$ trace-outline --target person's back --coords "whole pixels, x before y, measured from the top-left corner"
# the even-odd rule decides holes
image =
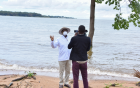
[[[85,36],[84,34],[85,32],[85,28],[82,24],[80,27],[79,25],[79,34],[71,39],[70,43],[69,43],[68,47],[69,49],[73,48],[72,49],[70,56],[70,60],[72,60],[72,65],[73,75],[74,81],[73,88],[79,88],[78,82],[79,76],[79,69],[81,72],[83,80],[84,88],[88,88],[87,72],[87,62],[88,58],[87,57],[87,51],[91,50],[90,49],[90,38]]]
[[[87,56],[87,51],[89,51],[90,47],[90,38],[85,36],[86,35],[80,34],[78,34],[78,35],[74,37],[71,39],[71,43],[69,44],[68,48],[71,48],[72,46],[72,51],[70,56],[70,60],[79,61],[86,61],[88,59]]]

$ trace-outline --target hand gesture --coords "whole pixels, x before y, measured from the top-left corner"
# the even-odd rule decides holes
[[[50,36],[51,41],[54,41],[54,36]]]

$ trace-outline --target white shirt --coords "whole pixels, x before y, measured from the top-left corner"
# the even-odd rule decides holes
[[[71,51],[71,49],[68,49],[69,40],[67,36],[66,39],[62,34],[62,36],[58,38],[55,42],[53,41],[51,41],[51,44],[52,48],[56,48],[58,45],[59,50],[59,54],[58,61],[64,61],[69,60]]]

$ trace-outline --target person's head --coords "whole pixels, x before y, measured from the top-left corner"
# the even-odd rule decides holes
[[[65,27],[64,27],[59,30],[59,34],[63,35],[67,35],[70,31],[70,29]]]
[[[78,29],[79,33],[80,34],[84,34],[86,30],[85,31],[85,26],[84,25],[80,25]]]
[[[63,35],[67,35],[68,31],[67,29],[63,29],[62,32]]]

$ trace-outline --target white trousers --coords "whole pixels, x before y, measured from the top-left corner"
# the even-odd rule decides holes
[[[59,61],[59,76],[60,80],[59,85],[63,85],[63,82],[65,84],[69,84],[69,78],[70,74],[71,60],[68,60],[64,61]],[[63,74],[65,70],[65,79],[63,79]]]

